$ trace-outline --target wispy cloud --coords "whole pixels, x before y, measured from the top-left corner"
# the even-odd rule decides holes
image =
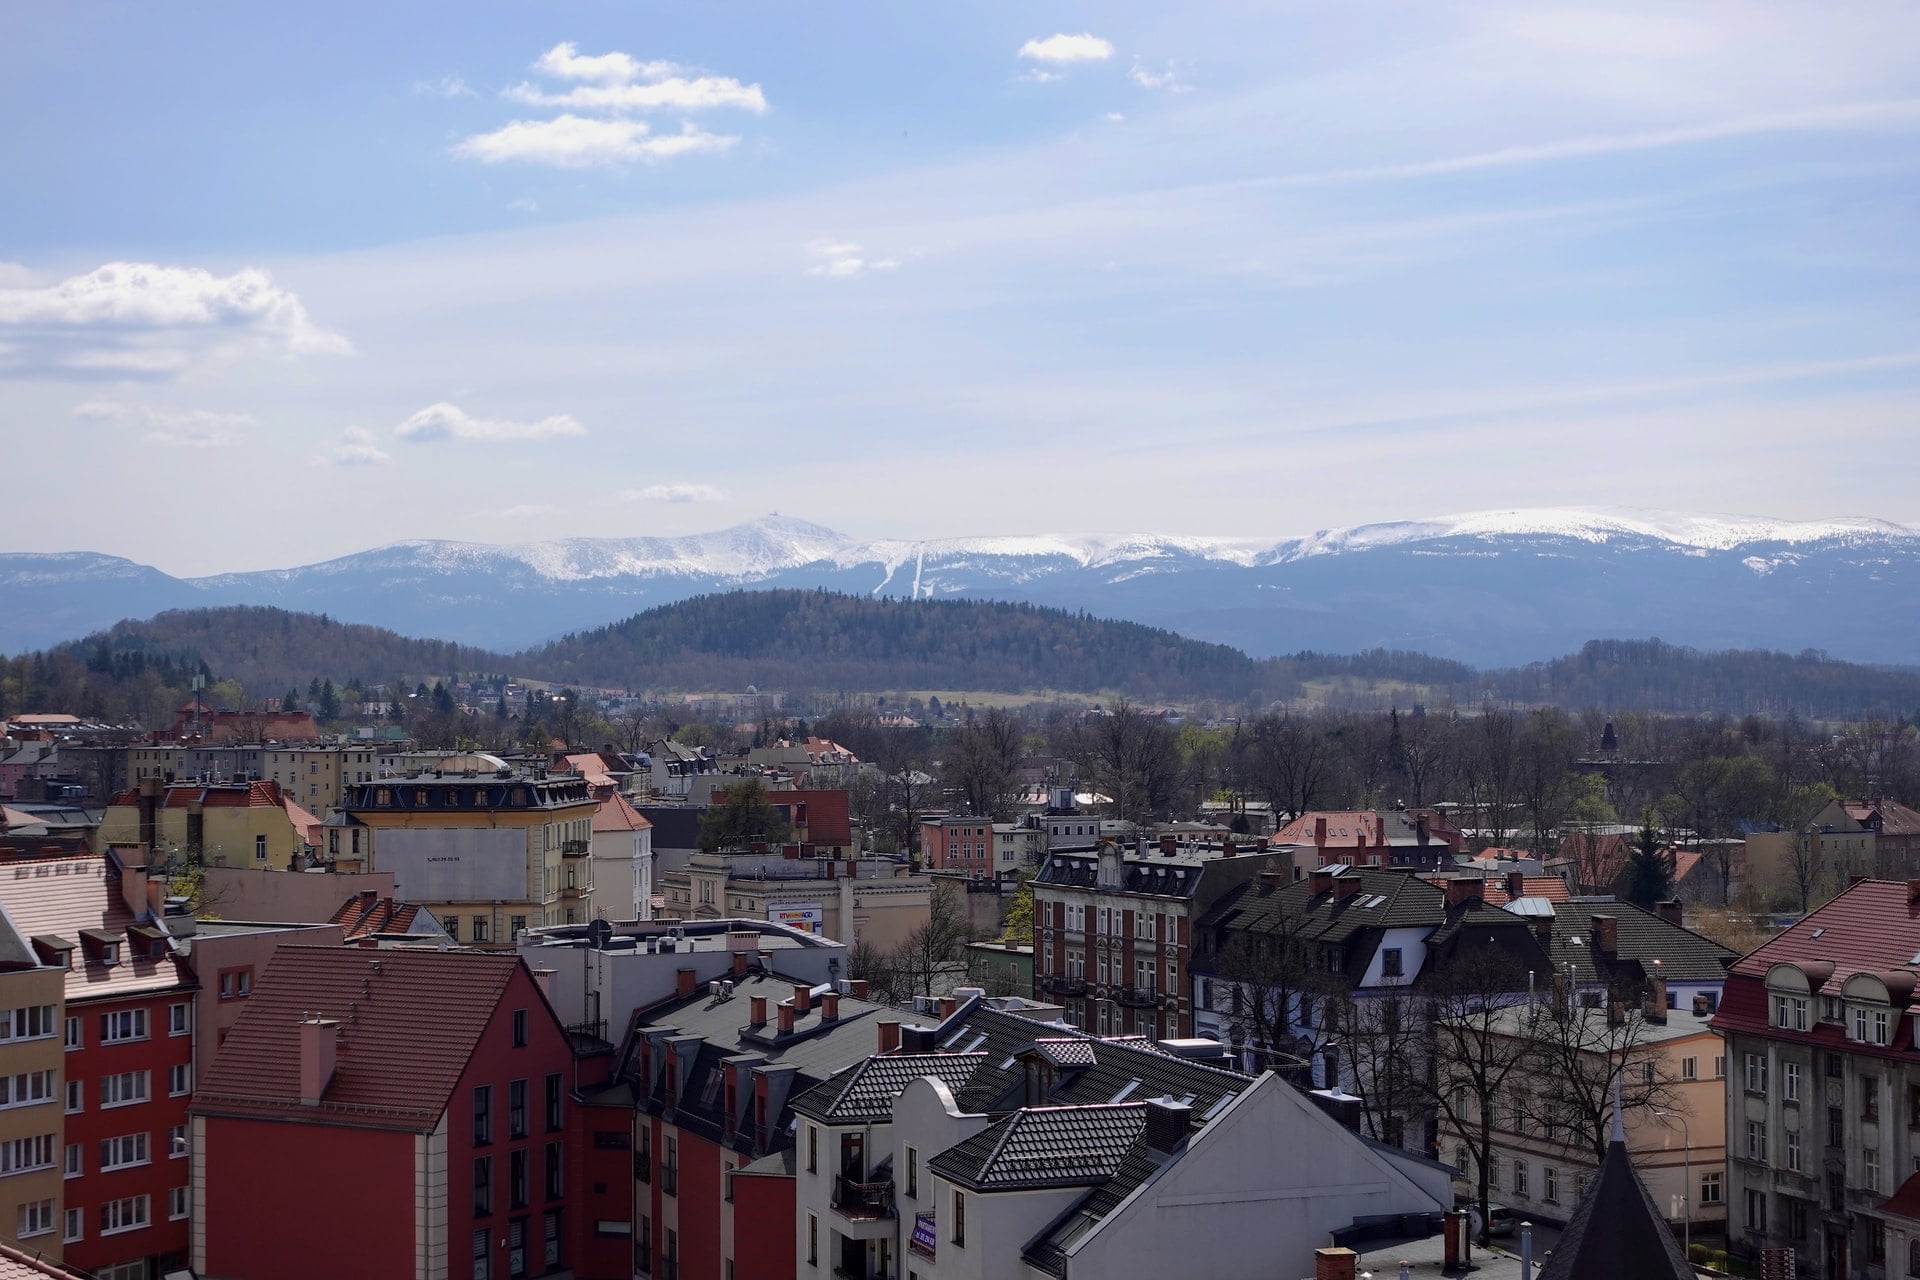
[[[456,146],[454,154],[486,163],[531,162],[562,168],[586,168],[635,162],[654,162],[683,154],[726,151],[739,141],[739,137],[708,133],[688,123],[678,134],[654,135],[646,122],[629,120],[598,120],[565,114],[547,121],[516,120],[492,132],[469,137]]]
[[[1130,79],[1136,84],[1144,88],[1175,93],[1186,93],[1191,87],[1181,80],[1172,61],[1168,62],[1164,71],[1154,71],[1136,57],[1128,73]]]
[[[899,267],[897,258],[887,257],[875,259],[864,256],[861,244],[838,241],[828,238],[818,238],[805,245],[808,254],[816,260],[806,268],[806,275],[835,278],[850,278],[871,271],[892,271]]]
[[[1111,41],[1085,32],[1078,34],[1058,33],[1044,38],[1030,39],[1019,48],[1017,56],[1023,59],[1058,65],[1107,60],[1116,52]]]
[[[342,432],[341,442],[328,453],[312,459],[313,463],[340,466],[369,466],[389,464],[392,460],[391,455],[379,447],[373,433],[363,428],[351,427]]]
[[[0,374],[15,369],[85,376],[169,377],[205,358],[259,349],[295,355],[350,352],[346,339],[313,324],[298,296],[275,285],[267,273],[250,267],[223,278],[203,269],[128,262],[113,262],[45,287],[0,288]]]
[[[764,94],[759,85],[744,85],[735,78],[706,76],[691,79],[677,76],[643,83],[577,86],[560,93],[549,92],[533,84],[522,83],[506,90],[503,96],[521,104],[613,112],[659,110],[694,111],[736,107],[760,115],[768,109]]]
[[[677,504],[699,503],[723,501],[728,496],[724,491],[709,484],[696,482],[665,482],[620,492],[621,500],[629,502],[651,502]]]
[[[448,98],[475,96],[475,92],[459,75],[446,75],[435,79],[414,81],[410,89],[415,95]]]
[[[533,422],[516,422],[508,420],[476,418],[451,403],[439,402],[414,413],[392,430],[397,438],[417,442],[430,442],[451,439],[482,441],[512,441],[537,440],[585,435],[585,427],[569,415],[555,415]]]
[[[555,509],[551,504],[541,503],[525,503],[508,506],[497,511],[479,513],[503,519],[520,519],[536,517],[551,513]]]
[[[214,448],[234,443],[238,431],[254,424],[250,415],[98,400],[80,403],[72,411],[74,416],[143,430],[143,439],[150,443],[187,448]]]
[[[617,84],[635,80],[665,78],[683,69],[671,61],[642,61],[618,50],[598,55],[581,55],[573,42],[560,42],[541,55],[533,65],[533,70],[558,79]]]

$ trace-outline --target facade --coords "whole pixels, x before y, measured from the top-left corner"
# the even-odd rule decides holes
[[[393,873],[395,896],[431,909],[454,940],[478,947],[511,947],[516,934],[526,929],[593,919],[592,823],[599,808],[584,780],[575,775],[540,776],[514,773],[492,756],[449,757],[435,773],[384,779],[352,787],[342,813],[366,833],[364,862],[340,868]]]
[[[0,1238],[55,1261],[61,1258],[64,1217],[63,1171],[55,1156],[66,1147],[62,1107],[66,1066],[62,1042],[66,973],[55,954],[47,955],[5,915],[0,913],[0,1031],[0,1078],[8,1081],[5,1107],[0,1109],[0,1149],[15,1161],[22,1152],[34,1157],[9,1176],[0,1177]]]
[[[1275,844],[1311,845],[1318,853],[1320,864],[1343,863],[1359,867],[1407,867],[1437,869],[1453,865],[1453,855],[1466,850],[1464,835],[1433,810],[1378,810],[1374,811],[1318,811],[1305,813],[1278,828],[1272,839]]]
[[[920,851],[923,860],[931,869],[985,877],[997,874],[994,833],[994,824],[990,818],[977,815],[953,815],[922,819],[920,826]]]
[[[38,1134],[17,1137],[6,1158],[59,1170],[60,1251],[66,1262],[106,1280],[144,1280],[185,1260],[193,1207],[187,1177],[186,1103],[194,1081],[194,983],[160,912],[163,884],[115,851],[106,855],[0,864],[0,904],[13,928],[28,940],[39,960],[63,972],[64,1000],[28,1011],[24,1021],[36,1041],[46,1036],[44,1019],[58,1016],[62,1044],[60,1117],[39,1103],[27,1107]]]
[[[293,924],[209,919],[201,921],[171,915],[167,918],[198,981],[192,1021],[195,1035],[194,1076],[196,1085],[248,1005],[254,984],[265,971],[273,952],[281,945],[340,946],[345,942],[345,932],[339,924]]]
[[[851,944],[864,940],[889,950],[928,919],[932,882],[928,876],[914,874],[907,864],[880,857],[849,859],[789,857],[774,854],[696,853],[688,859],[685,870],[660,874],[661,919],[690,921],[742,917],[784,924]]]
[[[1912,1197],[1897,1197],[1920,1160],[1920,1035],[1912,1006],[1920,947],[1920,883],[1869,879],[1857,882],[1734,964],[1714,1026],[1724,1036],[1730,1077],[1727,1092],[1729,1243],[1746,1255],[1767,1247],[1792,1247],[1819,1277],[1901,1276],[1920,1254],[1920,1223],[1910,1214]]]
[[[208,865],[286,870],[304,870],[319,820],[271,781],[163,784],[149,779],[114,797],[101,822],[98,838],[102,844],[138,844],[161,854],[196,851]]]
[[[350,787],[373,781],[378,774],[377,753],[367,744],[298,746],[271,744],[262,750],[261,777],[279,784],[284,792],[313,813],[325,817],[337,808]]]
[[[596,789],[597,809],[592,822],[592,855],[595,866],[595,914],[600,917],[624,921],[646,921],[653,917],[654,865],[652,846],[652,825],[625,797],[608,787]]]
[[[1618,1280],[1621,1276],[1639,1280],[1695,1280],[1698,1274],[1663,1219],[1655,1199],[1634,1168],[1616,1100],[1611,1137],[1595,1176],[1587,1186],[1540,1273],[1540,1280]]]
[[[1138,1033],[1162,1039],[1194,1035],[1191,972],[1193,926],[1220,895],[1255,878],[1274,864],[1265,857],[1196,857],[1190,854],[1125,855],[1108,843],[1092,854],[1052,852],[1033,882],[1036,960],[1036,997],[1061,1001],[1071,1025],[1103,1034]]]
[[[196,1274],[236,1277],[442,1277],[459,1280],[569,1274],[577,1224],[569,1220],[572,1098],[581,1085],[572,1043],[519,957],[466,951],[373,950],[287,946],[277,950],[193,1101],[193,1185],[204,1211],[196,1221],[192,1258]],[[315,1212],[314,1195],[325,1194],[326,1212]]]

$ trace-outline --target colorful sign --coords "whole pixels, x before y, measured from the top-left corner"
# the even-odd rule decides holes
[[[824,915],[822,904],[816,902],[770,902],[767,907],[767,919],[772,922],[783,924],[815,935],[823,933]]]
[[[910,1241],[912,1251],[929,1259],[935,1258],[937,1232],[934,1212],[916,1214],[914,1225]]]

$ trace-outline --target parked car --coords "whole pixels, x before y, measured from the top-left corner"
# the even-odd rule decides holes
[[[1492,1236],[1513,1235],[1517,1228],[1518,1218],[1508,1206],[1494,1204],[1486,1215],[1487,1223],[1486,1234]],[[1467,1206],[1470,1216],[1470,1229],[1477,1238],[1482,1232],[1482,1211],[1479,1205],[1471,1204]]]

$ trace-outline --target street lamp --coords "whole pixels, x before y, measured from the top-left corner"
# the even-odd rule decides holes
[[[1683,1128],[1683,1250],[1690,1250],[1691,1187],[1690,1164],[1690,1133],[1685,1115],[1677,1112],[1652,1109],[1653,1114],[1663,1119],[1677,1119]]]

